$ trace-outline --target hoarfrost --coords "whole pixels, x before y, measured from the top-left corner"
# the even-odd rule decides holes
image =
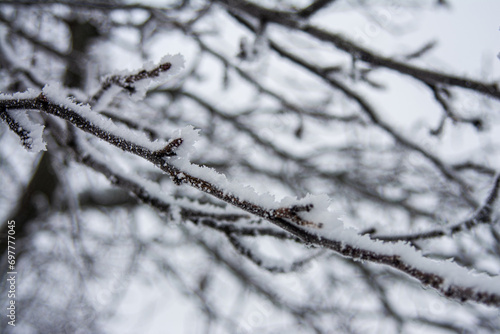
[[[70,109],[105,131],[153,151],[161,150],[168,142],[156,140],[152,143],[145,134],[141,132],[133,131],[125,126],[119,124],[115,124],[112,120],[106,118],[95,112],[91,108],[88,104],[80,104],[67,97],[67,91],[59,84],[49,84],[44,87],[42,91],[46,98],[55,104],[59,104],[63,108]]]
[[[21,138],[24,147],[30,151],[30,152],[35,153],[42,151],[46,151],[46,144],[43,140],[43,134],[44,126],[40,124],[34,122],[27,117],[26,111],[22,110],[8,110],[7,113],[20,125],[18,131],[23,131],[26,133],[26,137]],[[14,95],[20,96],[24,96],[20,98],[25,98],[31,94],[29,93],[19,93]],[[1,99],[6,95],[1,94],[0,99]]]

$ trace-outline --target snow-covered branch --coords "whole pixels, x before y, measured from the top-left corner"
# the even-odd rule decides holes
[[[134,100],[139,100],[143,98],[149,85],[153,82],[165,82],[169,77],[178,74],[184,65],[184,58],[179,54],[173,56],[169,55],[163,57],[158,65],[151,62],[144,65],[144,68],[138,71],[124,71],[121,73],[110,76],[104,79],[99,89],[90,99],[90,103],[96,103],[113,87],[126,90],[131,95]]]
[[[418,280],[425,286],[430,286],[448,297],[462,301],[472,301],[493,306],[500,306],[500,279],[482,274],[474,274],[450,261],[439,262],[425,258],[422,254],[404,243],[388,244],[359,235],[355,230],[345,228],[332,213],[328,211],[328,200],[323,197],[307,197],[301,200],[287,198],[278,203],[271,195],[257,193],[252,189],[227,180],[224,176],[211,169],[192,164],[189,160],[189,153],[198,133],[190,128],[183,129],[169,142],[150,142],[145,138],[123,127],[119,127],[93,112],[89,106],[80,105],[61,95],[59,87],[46,86],[40,94],[30,92],[25,95],[8,97],[4,94],[0,100],[1,112],[6,114],[12,110],[37,110],[63,119],[80,129],[127,152],[134,154],[149,161],[168,174],[176,184],[186,184],[253,215],[267,220],[293,235],[301,239],[303,243],[320,246],[352,259],[383,264],[405,273]],[[147,195],[148,191],[131,183],[117,180],[117,183],[131,190],[143,200],[157,206]],[[488,200],[484,210],[480,210],[482,218],[495,200],[498,187],[498,178],[494,190]],[[105,174],[109,174],[105,167],[92,160],[82,157],[82,161]]]

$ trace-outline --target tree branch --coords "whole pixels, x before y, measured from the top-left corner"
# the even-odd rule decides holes
[[[24,109],[39,110],[66,120],[75,126],[123,150],[139,156],[149,161],[165,172],[169,174],[176,183],[183,183],[197,189],[251,214],[265,219],[286,231],[298,237],[306,244],[317,245],[331,250],[343,256],[356,260],[367,261],[386,265],[405,273],[418,280],[422,284],[433,288],[450,298],[462,301],[473,301],[487,305],[500,307],[500,289],[494,287],[494,281],[499,278],[474,277],[475,284],[471,285],[470,281],[460,281],[460,275],[468,275],[468,270],[449,263],[437,263],[423,257],[408,246],[399,245],[401,252],[394,252],[394,248],[389,248],[380,242],[370,241],[361,236],[354,237],[347,229],[335,238],[331,235],[321,234],[319,230],[310,230],[303,227],[307,225],[307,221],[299,216],[292,221],[275,214],[274,209],[252,202],[233,190],[229,191],[213,181],[208,181],[197,173],[202,170],[181,158],[178,161],[171,158],[160,158],[151,150],[110,132],[82,116],[77,110],[79,106],[68,100],[65,104],[52,102],[46,94],[42,93],[35,98],[25,99],[0,99],[0,112],[4,113],[10,109]],[[490,196],[494,202],[497,195]],[[483,287],[479,282],[487,283]],[[183,166],[184,170],[177,166]]]
[[[319,40],[333,44],[337,48],[352,55],[357,59],[376,67],[383,67],[391,69],[400,73],[408,75],[424,83],[434,84],[439,83],[446,85],[459,87],[475,91],[500,100],[500,90],[497,82],[487,83],[464,77],[455,76],[424,69],[380,55],[361,46],[341,35],[327,31],[309,24],[305,24],[297,14],[291,12],[287,12],[269,9],[247,1],[225,0],[216,0],[230,10],[236,10],[244,14],[250,15],[256,18],[281,25],[295,30],[304,32],[314,37]]]
[[[477,210],[473,217],[462,222],[446,227],[418,233],[399,235],[384,235],[370,234],[370,238],[374,239],[392,242],[405,241],[412,241],[428,239],[454,235],[455,234],[466,230],[470,230],[480,224],[491,224],[492,222],[493,207],[497,203],[500,187],[500,174],[498,174],[495,179],[491,190],[483,206]]]
[[[298,12],[297,15],[303,18],[308,18],[316,13],[325,7],[336,1],[337,0],[315,0],[308,6]]]

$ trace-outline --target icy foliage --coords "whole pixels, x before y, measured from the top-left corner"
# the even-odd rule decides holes
[[[11,95],[10,94],[6,94],[0,93],[0,100],[10,100],[15,99],[13,100],[27,99],[31,99],[36,98],[39,94],[39,92],[34,89],[28,89],[27,91],[23,92],[17,92]]]

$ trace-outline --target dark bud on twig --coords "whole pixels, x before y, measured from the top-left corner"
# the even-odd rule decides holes
[[[474,118],[470,120],[471,124],[479,131],[484,130],[484,125],[482,120],[478,118]]]
[[[307,212],[311,211],[314,207],[314,205],[312,204],[309,204],[305,205],[295,205],[290,207],[290,211],[295,212]]]
[[[182,183],[182,177],[181,179],[180,175],[174,175],[176,176],[171,176],[172,181],[178,186],[180,186]]]
[[[374,234],[378,231],[376,229],[372,227],[373,228],[369,228],[365,230],[360,233],[362,235],[368,235],[366,234],[370,235]]]
[[[286,207],[277,209],[271,211],[271,215],[278,218],[282,218],[287,219],[293,222],[298,225],[303,226],[309,226],[317,228],[321,228],[323,225],[322,223],[318,223],[307,221],[298,216],[297,213],[302,212],[308,212],[314,207],[311,203],[306,205],[295,205],[290,207]]]
[[[182,138],[176,138],[171,141],[162,149],[154,152],[155,156],[156,156],[160,158],[174,156],[176,155],[175,150],[182,144],[183,140]]]

